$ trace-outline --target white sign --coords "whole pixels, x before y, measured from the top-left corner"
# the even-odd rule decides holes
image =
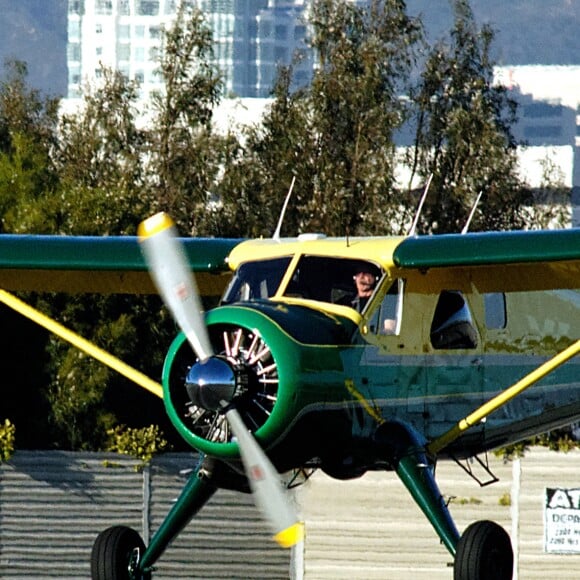
[[[546,488],[545,502],[544,533],[544,551],[548,553],[557,553],[580,554],[580,488],[569,489],[553,488]]]

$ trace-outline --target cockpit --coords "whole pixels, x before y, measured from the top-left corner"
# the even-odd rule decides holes
[[[381,268],[372,262],[358,259],[340,258],[324,256],[302,255],[297,261],[293,261],[291,256],[255,261],[245,262],[239,266],[222,299],[222,305],[240,301],[267,299],[275,296],[293,299],[300,299],[344,306],[350,306],[356,294],[354,278],[361,269],[370,272],[374,289],[384,274]],[[292,263],[293,265],[291,272],[287,272]]]

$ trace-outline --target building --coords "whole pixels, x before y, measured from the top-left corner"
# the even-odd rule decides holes
[[[67,46],[68,86],[67,97],[72,98],[80,97],[84,82],[98,78],[103,65],[120,71],[130,79],[139,81],[143,99],[162,86],[156,71],[163,30],[172,25],[182,1],[203,11],[214,38],[214,61],[223,75],[225,96],[264,97],[270,94],[278,65],[290,65],[297,49],[301,50],[302,58],[296,69],[297,82],[309,82],[313,62],[305,45],[304,0],[289,1],[269,0],[68,0],[68,39]]]
[[[214,37],[214,61],[223,75],[225,97],[267,98],[270,94],[280,65],[293,65],[294,88],[310,83],[314,67],[314,55],[307,45],[308,30],[305,19],[308,4],[307,0],[68,0],[68,36],[67,53],[68,75],[68,96],[71,100],[81,96],[84,82],[99,77],[102,65],[119,70],[129,78],[139,82],[142,98],[146,101],[151,93],[162,88],[156,69],[163,29],[169,27],[174,20],[181,2],[200,8],[204,13]],[[519,104],[519,120],[514,132],[517,139],[526,145],[520,151],[522,170],[531,185],[536,186],[541,182],[546,163],[550,163],[561,173],[563,185],[572,188],[572,225],[580,226],[580,84],[580,66],[521,65],[497,67],[496,81],[508,87]],[[401,146],[408,144],[405,135],[401,134]]]
[[[572,207],[571,226],[580,228],[580,66],[556,66],[522,65],[500,67],[496,68],[496,81],[509,89],[512,96],[519,104],[518,122],[514,130],[515,137],[526,146],[521,151],[522,166],[534,186],[540,181],[544,161],[548,160],[560,169],[564,186],[572,188]]]

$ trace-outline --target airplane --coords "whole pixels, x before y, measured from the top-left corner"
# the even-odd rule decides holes
[[[474,522],[460,534],[435,479],[437,461],[451,460],[468,467],[474,460],[487,469],[483,454],[580,420],[580,322],[580,229],[447,234],[438,236],[328,237],[318,234],[248,240],[180,238],[170,217],[162,212],[143,221],[136,237],[0,236],[0,301],[89,353],[163,399],[168,416],[180,436],[201,455],[182,492],[147,547],[133,528],[112,525],[96,537],[91,556],[91,574],[97,580],[151,578],[157,560],[180,532],[220,487],[253,494],[278,543],[288,548],[303,540],[304,529],[287,498],[287,489],[306,481],[317,469],[338,480],[356,479],[369,471],[390,471],[399,477],[454,560],[454,580],[512,579],[513,552],[509,535],[500,525],[488,520]],[[10,292],[33,289],[46,291],[160,293],[181,330],[168,349],[160,385],[24,303]],[[360,312],[354,306],[356,279],[370,274],[370,295]],[[203,313],[199,296],[222,296],[217,306]]]

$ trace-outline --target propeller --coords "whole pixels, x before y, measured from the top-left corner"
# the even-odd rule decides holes
[[[143,221],[138,228],[139,241],[154,282],[160,294],[200,361],[199,372],[203,373],[203,368],[214,355],[203,316],[199,293],[182,248],[178,241],[175,224],[167,214],[161,212]],[[279,475],[273,465],[245,425],[238,411],[229,401],[221,400],[219,405],[238,443],[243,464],[255,501],[274,533],[274,538],[282,547],[291,547],[303,539],[303,524],[299,522],[281,484]]]

